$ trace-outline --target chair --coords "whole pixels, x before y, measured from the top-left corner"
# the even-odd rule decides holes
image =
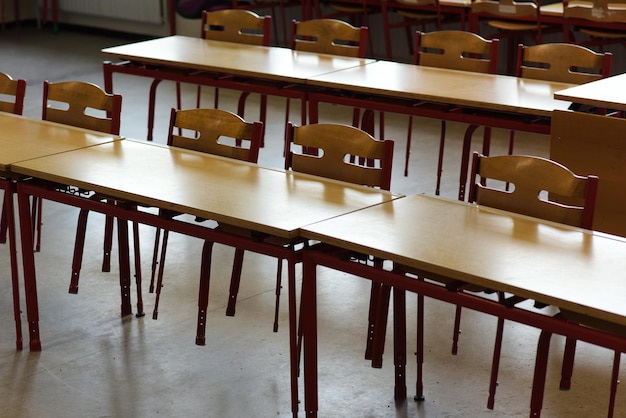
[[[576,42],[588,46],[597,45],[602,47],[605,45],[613,43],[624,43],[626,40],[626,5],[622,2],[617,2],[606,0],[577,0],[575,1],[567,0],[563,2],[564,31],[564,40],[567,42]],[[589,40],[583,40],[575,41],[573,33],[574,31],[578,32],[590,38]]]
[[[26,87],[26,81],[22,79],[13,79],[12,77],[5,73],[0,72],[0,96],[0,111],[14,114],[21,115],[23,111],[24,100]],[[7,100],[11,96],[12,100]]]
[[[292,20],[292,35],[291,46],[292,50],[361,58],[365,58],[368,35],[369,30],[366,26],[356,27],[346,22],[335,19],[316,19],[301,22]],[[359,127],[372,135],[374,134],[374,123],[373,112],[365,111],[361,120],[361,112],[356,107],[353,112],[352,126]],[[381,111],[380,136],[384,138],[384,117]],[[302,103],[302,125],[306,124],[306,105]],[[286,125],[289,121],[290,102],[287,98]]]
[[[531,46],[518,45],[517,54],[516,76],[521,78],[542,80],[575,84],[582,84],[610,76],[611,72],[612,56],[610,52],[598,53],[579,45],[564,43],[550,43]],[[512,155],[514,148],[514,130],[510,134],[508,153]]]
[[[383,5],[386,0],[314,0],[312,6],[315,12],[315,19],[337,19],[346,20],[351,24],[355,26],[361,26],[370,27],[369,16],[381,11]],[[367,37],[371,53],[374,54],[372,38]]]
[[[22,79],[14,79],[6,73],[0,72],[0,112],[4,112],[21,115],[23,111],[26,86],[26,81]],[[22,339],[20,297],[19,292],[19,282],[16,252],[12,250],[10,258],[12,277],[12,289],[16,334],[17,348],[21,350]],[[12,203],[12,199],[4,199],[0,219],[0,243],[6,243],[7,239],[7,233],[9,234],[10,246],[14,246],[16,234],[14,222],[9,215],[8,211]],[[8,187],[4,192],[11,193]]]
[[[260,16],[253,11],[242,9],[226,9],[209,12],[203,11],[202,15],[201,36],[204,39],[253,45],[270,46],[272,16]],[[240,94],[238,102],[237,112],[243,119],[245,112],[245,105],[250,93],[245,91]],[[260,95],[260,114],[259,119],[265,127],[267,110],[267,95]],[[214,108],[219,108],[219,90],[216,86],[214,90]],[[201,86],[198,85],[196,107],[201,108]],[[180,83],[177,83],[177,107],[181,109],[180,94]]]
[[[592,228],[598,181],[596,176],[578,176],[562,165],[554,161],[538,157],[522,156],[507,156],[487,157],[474,153],[472,167],[472,177],[469,193],[469,201],[480,205],[492,207],[567,225],[588,229]],[[489,394],[488,408],[493,410],[503,332],[504,319],[498,318]],[[510,307],[524,300],[515,296],[507,296],[500,292],[498,296],[500,302]],[[514,185],[514,191],[505,191],[500,188],[486,185],[488,180]],[[457,312],[455,322],[455,339],[458,334],[461,307],[457,306]],[[463,283],[455,287],[462,292]]]
[[[188,149],[249,162],[256,163],[258,159],[259,150],[263,137],[263,126],[261,122],[247,122],[237,115],[228,111],[217,109],[201,109],[179,110],[171,109],[170,126],[167,145],[171,146]],[[152,266],[152,276],[150,286],[150,293],[154,290],[156,277],[156,298],[153,313],[153,319],[157,319],[158,313],[158,306],[162,284],[168,238],[168,231],[164,229],[162,241],[160,235],[160,229],[156,229],[155,242]],[[166,213],[162,211],[159,215],[171,217],[177,216],[177,213]],[[210,251],[212,243],[206,242],[204,251]],[[221,229],[232,228],[226,225],[220,225]],[[155,271],[158,263],[158,273]],[[179,130],[179,134],[174,133]]]
[[[5,73],[0,72],[0,111],[20,115],[22,114],[24,102],[26,86],[26,81],[22,79],[13,79],[12,77]],[[0,243],[6,243],[7,232],[8,224],[7,226],[6,212],[7,208],[3,205],[2,212],[0,219]],[[8,99],[12,97],[12,101]]]
[[[441,30],[441,8],[438,0],[419,0],[415,1],[405,0],[385,0],[381,2],[382,6],[382,18],[386,57],[389,61],[393,59],[391,36],[391,29],[398,28],[405,28],[406,32],[407,43],[409,47],[409,53],[414,53],[412,26],[421,25],[423,33],[427,24],[431,24],[435,25],[437,31]],[[394,14],[399,16],[403,19],[394,21],[390,16]]]
[[[470,13],[470,31],[481,34],[481,22],[485,22],[487,26],[496,32],[488,36],[503,39],[507,38],[511,39],[507,63],[507,73],[511,74],[514,62],[513,53],[516,44],[523,43],[523,36],[530,36],[535,44],[541,44],[544,33],[556,30],[556,26],[545,23],[539,10],[541,4],[539,0],[524,1],[506,0],[497,1],[493,0],[476,0],[472,2]]]
[[[278,33],[278,29],[276,19],[276,8],[278,7],[280,15],[282,32],[282,45],[287,45],[289,41],[287,37],[287,33],[288,23],[286,17],[286,8],[302,7],[302,2],[294,0],[258,0],[244,1],[232,0],[232,8],[236,10],[246,10],[255,11],[261,9],[270,9],[274,25],[274,35],[277,42],[279,38]]]
[[[497,72],[499,39],[494,39],[489,40],[470,32],[460,31],[443,31],[424,33],[417,31],[415,41],[414,64],[440,68],[493,74]],[[439,196],[443,167],[443,160],[445,143],[446,121],[441,121],[441,129],[435,194]],[[409,160],[412,131],[412,117],[410,117],[407,138],[404,175],[408,175]],[[490,137],[490,128],[485,128],[484,140],[488,142]],[[450,107],[449,111],[454,111],[454,107]]]
[[[108,94],[98,86],[89,82],[74,81],[51,83],[44,81],[43,86],[43,96],[42,119],[50,121],[92,130],[118,135],[120,130],[122,96],[117,94]],[[72,267],[72,275],[69,292],[77,294],[80,269],[82,264],[83,249],[88,215],[89,211],[82,209],[79,214]],[[102,271],[110,271],[110,256],[112,245],[113,221],[112,217],[107,217],[105,223],[104,250]],[[38,237],[36,246],[39,251],[41,232],[41,199],[38,203],[37,225]],[[106,197],[95,194],[91,198],[95,200],[107,200]]]
[[[357,184],[389,190],[391,181],[391,173],[393,158],[393,140],[377,140],[364,131],[349,125],[333,124],[315,124],[298,126],[288,123],[285,140],[285,169]],[[233,268],[227,314],[234,315],[241,274],[241,266],[243,259],[243,251],[238,250],[237,264]],[[283,260],[279,259],[277,272],[274,332],[278,331],[278,314]],[[275,244],[294,248],[299,245],[307,245],[300,240],[285,240],[268,236],[267,241]],[[313,155],[306,150],[319,149],[323,150],[323,156]]]
[[[487,157],[476,152],[473,155],[469,196],[469,202],[564,224],[590,229],[592,225],[598,184],[598,178],[594,176],[577,176],[560,163],[540,157],[507,155],[503,156]],[[451,291],[465,291],[494,293],[488,289],[441,277],[422,277],[421,273],[397,264],[393,269],[404,274],[412,274],[417,276],[419,280],[427,280],[440,283]],[[504,323],[504,319],[498,318],[487,407],[492,410],[494,406]],[[423,399],[422,386],[424,297],[418,294],[417,342],[417,362],[418,370],[416,399]],[[452,353],[456,355],[461,316],[461,307],[457,305],[455,315]],[[498,293],[498,301],[508,306],[512,306],[525,300],[514,295],[508,296],[503,293]],[[515,186],[512,191],[506,189],[506,184]]]

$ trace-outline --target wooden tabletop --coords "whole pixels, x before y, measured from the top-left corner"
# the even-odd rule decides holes
[[[103,49],[102,53],[110,59],[120,59],[179,68],[221,72],[238,75],[278,81],[302,83],[312,76],[331,72],[364,64],[375,60],[293,51],[287,48],[258,46],[216,41],[176,35]]]
[[[549,117],[553,109],[567,109],[570,103],[554,99],[554,92],[573,86],[570,84],[541,81],[501,75],[485,74],[444,69],[387,61],[377,62],[332,73],[315,76],[308,80],[308,84],[322,87],[343,89],[362,93],[456,105],[487,110],[526,114]]]
[[[11,114],[0,112],[0,171],[8,172],[12,163],[69,151],[121,139],[120,137],[60,124],[28,118]]]
[[[366,187],[305,175],[260,167],[256,165],[196,152],[128,140],[124,140],[15,164],[11,169],[18,173],[87,189],[118,199],[128,200],[143,205],[181,212],[287,238],[295,237],[302,226],[395,198],[390,193]]]
[[[565,100],[575,103],[612,109],[626,110],[626,99],[624,92],[626,89],[626,74],[620,74],[570,88],[555,92],[554,96],[556,99]]]
[[[454,201],[420,195],[414,195],[302,228],[302,235],[344,248],[392,260],[418,269],[514,294],[626,326],[626,306],[623,296],[626,292],[626,241],[616,237],[568,227],[510,213]]]

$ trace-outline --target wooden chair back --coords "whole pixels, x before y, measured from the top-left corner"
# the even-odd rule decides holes
[[[582,228],[592,229],[598,182],[598,177],[592,175],[586,176],[578,176],[566,167],[552,160],[531,156],[510,155],[487,157],[475,152],[473,156],[472,179],[470,186],[469,201],[482,205]],[[495,180],[512,185],[512,191],[499,187],[487,186],[487,180]]]
[[[415,41],[414,64],[442,68],[483,73],[490,73],[495,74],[497,71],[499,39],[493,39],[489,40],[471,32],[452,30],[439,31],[426,33],[417,31]]]
[[[394,142],[390,140],[377,140],[364,131],[348,125],[334,124],[316,124],[297,126],[289,123],[287,128],[285,168],[300,172],[352,183],[389,190],[390,189]],[[301,146],[303,150],[310,149],[318,149],[318,155],[295,151],[293,145]]]
[[[550,81],[577,84],[581,84],[610,76],[611,70],[612,55],[609,51],[601,54],[579,45],[564,43],[550,43],[531,46],[518,45],[516,75],[519,77]]]
[[[364,58],[366,54],[368,38],[368,28],[364,26],[360,27],[356,27],[346,22],[335,19],[315,19],[300,22],[295,20],[292,21],[291,47],[293,50],[311,52],[321,53],[351,57]]]
[[[79,81],[50,83],[44,80],[43,91],[42,119],[88,129],[119,135],[121,114],[122,96],[118,94],[109,94],[95,84]]]
[[[202,15],[202,26],[201,38],[206,39],[254,45],[269,46],[271,37],[271,16],[260,16],[253,11],[241,9],[225,9],[211,12],[204,11]]]
[[[471,4],[471,14],[475,16],[494,18],[499,18],[507,20],[520,21],[536,20],[539,16],[539,5],[536,0],[528,1],[502,0],[474,0]]]
[[[26,88],[26,81],[22,79],[14,79],[8,74],[0,72],[0,111],[20,115],[22,115]]]
[[[216,109],[197,109],[181,110],[171,109],[170,127],[167,145],[255,163],[258,159],[259,149],[263,139],[263,124],[259,122],[247,122],[239,116],[226,110]]]
[[[563,0],[563,6],[564,18],[569,19],[579,19],[597,22],[614,23],[626,23],[626,2],[619,0],[616,1],[612,0]]]

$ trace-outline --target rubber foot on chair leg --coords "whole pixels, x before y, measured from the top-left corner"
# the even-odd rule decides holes
[[[205,344],[205,337],[196,337],[196,345],[204,346]]]
[[[414,398],[414,400],[418,402],[422,402],[425,401],[425,397],[423,395],[421,396],[415,395]]]
[[[142,311],[142,312],[135,313],[137,314],[135,315],[137,318],[145,316],[145,312]]]
[[[559,389],[562,391],[566,391],[570,390],[571,386],[571,381],[561,381],[560,384]]]

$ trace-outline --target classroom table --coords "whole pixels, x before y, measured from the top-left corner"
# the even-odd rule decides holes
[[[568,109],[570,103],[553,98],[556,91],[568,88],[572,84],[549,82],[502,75],[486,74],[445,69],[386,61],[379,61],[370,64],[310,77],[307,82],[311,88],[308,95],[310,124],[319,121],[319,104],[324,102],[458,122],[468,123],[471,127],[465,133],[460,175],[459,200],[464,200],[472,134],[477,126],[484,126],[545,134],[550,134],[550,119],[553,109]]]
[[[15,182],[20,176],[11,171],[11,165],[17,162],[91,146],[120,139],[119,137],[97,132],[46,121],[36,120],[8,113],[0,112],[0,143],[2,147],[0,154],[0,186],[4,191],[4,198],[1,234],[4,239],[8,230],[13,293],[14,314],[16,325],[16,346],[19,351],[22,347],[21,319],[20,306],[19,287],[13,202],[13,194],[15,190]]]
[[[153,112],[154,104],[155,88],[161,80],[166,80],[218,87],[300,100],[302,104],[302,112],[303,124],[306,123],[306,95],[303,89],[306,80],[312,76],[366,64],[375,60],[305,52],[279,47],[267,47],[209,40],[176,35],[103,49],[102,54],[115,62],[105,61],[103,65],[104,75],[104,87],[107,92],[113,92],[113,73],[120,73],[148,77],[155,80],[151,86],[149,110]],[[152,140],[153,113],[150,112],[148,124],[148,140]]]
[[[17,189],[26,287],[27,310],[31,350],[40,350],[35,267],[32,248],[29,196],[35,196],[112,215],[123,223],[131,220],[210,241],[288,260],[289,319],[291,359],[292,408],[295,416],[298,407],[297,396],[296,315],[295,267],[301,252],[286,246],[226,232],[199,224],[158,216],[147,211],[135,210],[131,206],[147,206],[215,221],[286,239],[298,237],[302,226],[390,200],[399,197],[385,191],[293,172],[265,168],[249,163],[192,151],[127,140],[115,142],[14,164],[10,169],[21,176],[32,176],[32,180],[18,182]],[[49,183],[71,186],[96,193],[128,205],[112,205],[91,200],[84,194],[67,193],[65,188],[50,188]],[[199,309],[196,343],[204,345],[206,306],[208,302],[208,288],[199,292]],[[131,313],[128,288],[130,284],[128,268],[124,267],[120,280],[123,312]]]
[[[578,105],[585,105],[588,107],[594,107],[607,109],[626,110],[626,98],[623,93],[626,86],[626,73],[605,78],[581,85],[575,86],[555,92],[554,95],[555,99],[568,101]],[[574,110],[577,107],[573,106]]]
[[[302,236],[323,242],[319,249],[312,248],[303,253],[303,286],[301,295],[304,347],[305,409],[307,416],[317,416],[318,406],[317,392],[316,267],[322,266],[338,270],[391,286],[401,297],[394,297],[394,323],[403,326],[403,297],[406,290],[494,315],[544,330],[623,352],[626,348],[626,338],[605,333],[522,307],[504,305],[494,300],[466,292],[450,290],[443,286],[350,260],[346,253],[355,252],[398,263],[422,272],[425,278],[436,275],[534,300],[622,327],[626,326],[626,306],[623,302],[626,268],[626,241],[618,237],[571,227],[476,205],[424,195],[412,195],[302,228]],[[546,364],[536,364],[531,405],[531,416],[540,416]],[[406,361],[406,347],[396,347],[396,396],[402,395]],[[405,336],[401,335],[396,340],[404,343]]]

